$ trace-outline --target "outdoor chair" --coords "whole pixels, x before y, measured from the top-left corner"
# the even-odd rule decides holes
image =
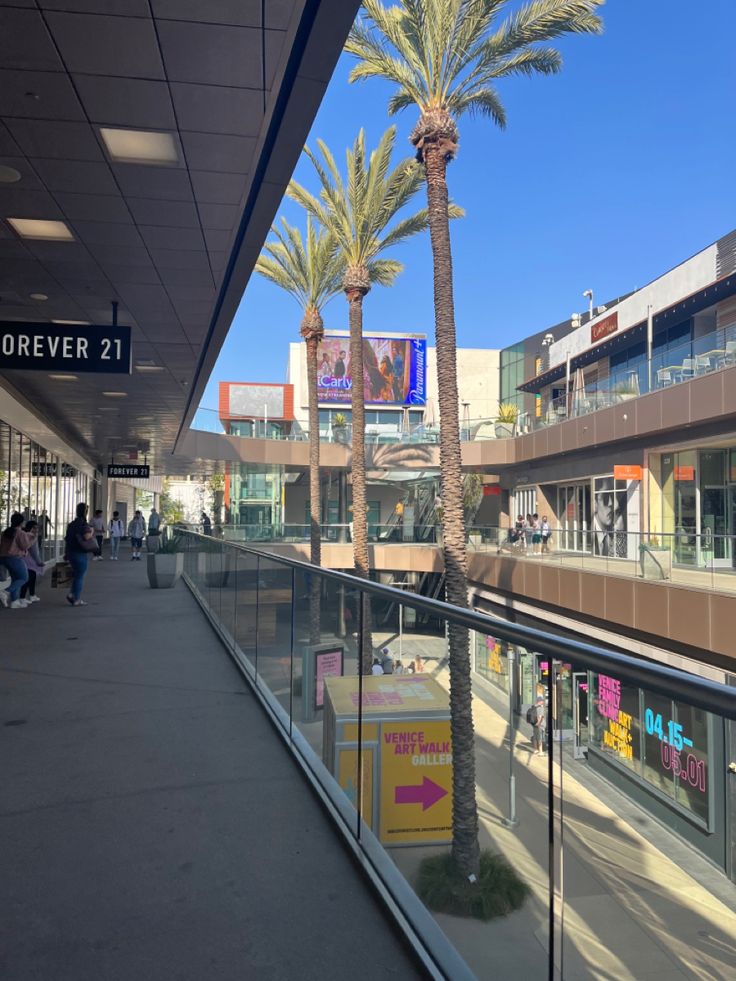
[[[658,387],[666,387],[673,384],[674,381],[671,369],[667,368],[662,368],[657,370],[657,379]]]
[[[730,340],[726,342],[725,353],[723,360],[725,366],[736,364],[736,340]]]
[[[696,370],[695,358],[687,358],[683,360],[681,372],[681,377],[683,381],[694,377]]]

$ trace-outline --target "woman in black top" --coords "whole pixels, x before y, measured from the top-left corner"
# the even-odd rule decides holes
[[[97,547],[93,537],[93,529],[88,523],[86,518],[88,507],[85,503],[78,503],[76,510],[76,518],[68,525],[65,538],[66,553],[65,557],[72,567],[73,577],[71,589],[66,600],[73,606],[87,605],[81,598],[82,588],[88,565],[90,552],[95,552]]]

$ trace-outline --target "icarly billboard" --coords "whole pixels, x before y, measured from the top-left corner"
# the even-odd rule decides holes
[[[363,382],[365,404],[415,405],[422,406],[426,404],[426,339],[377,337],[363,337]],[[351,366],[349,337],[324,337],[318,349],[317,387],[319,402],[350,403],[353,380]]]

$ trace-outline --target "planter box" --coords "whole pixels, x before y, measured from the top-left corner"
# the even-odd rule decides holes
[[[150,588],[172,588],[181,576],[183,569],[183,553],[164,554],[160,553],[147,555],[147,570]]]
[[[496,422],[494,426],[495,435],[497,439],[514,437],[515,424],[507,423],[502,423]]]

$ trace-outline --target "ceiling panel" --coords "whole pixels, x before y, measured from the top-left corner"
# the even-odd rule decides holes
[[[67,70],[74,73],[127,76],[152,79],[164,79],[164,73],[152,19],[146,18],[124,17],[49,11],[47,15],[47,20],[55,41],[59,48]]]
[[[84,120],[85,116],[70,80],[66,75],[52,72],[16,71],[3,68],[0,71],[0,117],[18,117],[41,118],[59,120]]]
[[[170,201],[135,198],[127,198],[128,205],[135,220],[140,223],[144,222],[148,225],[159,225],[171,228],[198,228],[200,223],[196,207],[192,201]]]
[[[141,235],[149,249],[164,249],[168,251],[176,251],[203,250],[205,245],[201,228],[181,228],[161,227],[139,224],[138,228]]]
[[[10,132],[23,152],[31,157],[54,158],[62,158],[68,160],[80,160],[101,161],[103,156],[95,135],[88,123],[80,122],[28,119],[8,119],[7,125]]]
[[[204,133],[214,133],[256,137],[260,131],[263,115],[264,100],[262,92],[255,90],[177,83],[172,83],[170,87],[180,128],[184,130],[194,130]]]
[[[120,189],[125,196],[150,199],[155,198],[165,200],[182,201],[193,202],[192,184],[188,173],[185,169],[178,169],[159,167],[141,167],[137,165],[113,165],[112,170]]]
[[[92,122],[131,127],[170,130],[176,129],[176,121],[167,82],[132,78],[74,75],[74,81],[86,112]]]
[[[249,88],[260,91],[262,82],[262,59],[261,55],[262,33],[260,29],[166,20],[158,22],[158,31],[168,78],[172,81]]]
[[[104,324],[112,321],[111,299],[119,302],[119,322],[132,326],[133,358],[159,362],[165,371],[108,377],[85,375],[72,387],[27,371],[0,376],[0,383],[16,387],[89,460],[103,461],[116,449],[144,447],[152,454],[155,471],[167,466],[200,364],[212,356],[204,350],[219,285],[244,202],[250,190],[275,97],[262,88],[265,61],[266,88],[283,77],[285,32],[305,9],[305,0],[21,0],[0,2],[0,160],[21,172],[18,184],[0,186],[0,311],[19,320],[84,320]],[[178,165],[132,164],[110,160],[98,131],[102,125],[170,133],[179,147]],[[66,220],[75,238],[71,242],[22,241],[5,219],[12,217]],[[285,171],[298,157],[314,104],[312,89],[288,124],[290,143],[279,142],[279,167]],[[257,233],[248,229],[247,263],[255,257],[275,211],[278,179],[255,192]],[[321,0],[317,15],[343,24],[343,38],[321,60],[334,65],[358,0]],[[283,87],[288,111],[305,80],[291,74]],[[232,307],[232,293],[246,283],[240,255],[228,290],[226,308]],[[108,387],[125,391],[129,397],[113,403],[100,393]],[[300,40],[320,46],[309,19]],[[47,301],[31,301],[34,292],[47,294]]]
[[[43,19],[38,11],[0,6],[0,64],[9,69],[63,71],[63,65],[46,28]]]
[[[208,0],[205,10],[199,0],[152,0],[153,13],[157,18],[196,21],[204,19],[213,24],[237,25],[256,28],[261,26],[261,0]],[[273,0],[267,0],[266,7],[271,6]]]
[[[181,135],[188,166],[193,171],[206,171],[224,173],[246,174],[250,169],[256,142],[255,138],[190,132],[185,132]]]
[[[246,188],[246,180],[244,175],[238,174],[225,174],[213,172],[205,172],[191,170],[191,181],[198,202],[206,204],[240,205]]]
[[[132,217],[123,197],[119,194],[111,195],[72,193],[57,193],[53,196],[65,215],[71,220],[81,220],[120,223],[132,223]]]

